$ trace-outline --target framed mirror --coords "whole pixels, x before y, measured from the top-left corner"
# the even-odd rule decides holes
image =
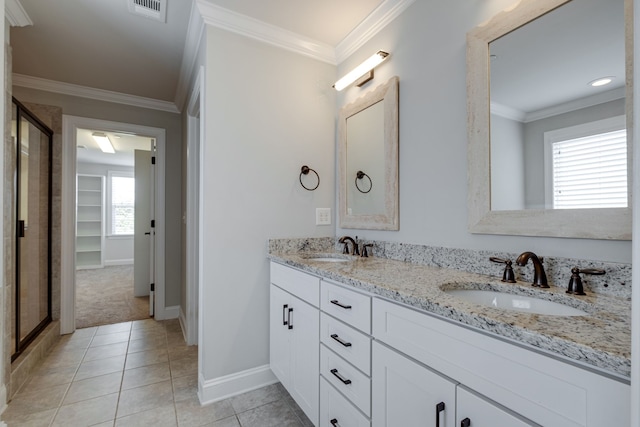
[[[339,196],[340,204],[340,227],[345,228],[389,230],[399,230],[398,161],[398,106],[399,78],[394,77],[341,109],[339,115],[338,129],[339,135],[339,153],[338,157],[340,178]]]
[[[523,0],[511,9],[503,12],[467,34],[468,172],[468,228],[471,233],[623,240],[631,240],[631,169],[632,65],[630,0]],[[615,156],[617,180],[614,185],[604,160]],[[601,150],[613,139],[617,140],[616,153]],[[590,84],[604,77],[612,78],[608,86],[594,86]]]

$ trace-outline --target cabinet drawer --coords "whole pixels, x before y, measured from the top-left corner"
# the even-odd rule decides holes
[[[339,393],[323,378],[320,379],[320,426],[353,427],[370,427],[370,421],[363,415],[343,396]]]
[[[320,356],[320,371],[322,376],[331,384],[344,395],[357,407],[366,415],[370,417],[370,411],[371,407],[370,403],[371,383],[370,378],[341,358],[323,345],[321,345]]]
[[[371,298],[366,295],[323,281],[321,283],[321,310],[370,335],[371,327]]]
[[[320,337],[322,343],[366,374],[370,376],[371,362],[370,358],[371,344],[371,338],[322,312],[321,317]]]
[[[319,307],[319,288],[320,278],[304,273],[293,268],[282,265],[271,261],[270,268],[271,283],[281,288],[316,307]]]

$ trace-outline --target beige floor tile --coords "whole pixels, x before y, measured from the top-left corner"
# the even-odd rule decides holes
[[[165,427],[177,427],[177,422],[174,404],[169,404],[169,405],[145,411],[124,417],[116,419],[115,427],[138,427],[142,426]]]
[[[198,385],[198,381],[197,374],[192,374],[190,375],[172,379],[174,396],[174,401],[177,402],[190,399],[197,397]]]
[[[141,412],[154,409],[168,405],[173,402],[173,397],[171,381],[167,381],[122,391],[120,395],[117,417],[119,418]]]
[[[186,346],[186,342],[184,336],[181,332],[167,332],[167,342],[168,346],[172,347],[173,346]]]
[[[191,399],[178,402],[175,403],[178,422],[179,427],[200,426],[230,417],[234,415],[233,407],[228,399],[203,406],[200,403],[197,397]]]
[[[189,357],[197,359],[198,355],[198,346],[186,346],[184,343],[183,345],[173,346],[168,346],[168,351],[170,360],[175,360]]]
[[[106,422],[115,418],[116,409],[118,402],[118,392],[112,394],[78,402],[69,405],[65,405],[60,408],[53,422],[52,427],[61,426],[67,427],[72,426],[89,426]]]
[[[39,412],[58,407],[61,403],[70,384],[64,384],[62,385],[32,389],[26,389],[18,393],[13,399],[3,415],[14,416],[26,415],[33,412]]]
[[[188,358],[184,358],[170,361],[171,373],[172,377],[175,378],[188,375],[197,374],[198,364],[198,360],[193,358],[189,357]]]
[[[237,415],[242,427],[303,427],[302,423],[291,408],[282,399],[239,414]]]
[[[99,326],[96,331],[95,335],[102,335],[115,333],[122,332],[130,332],[131,330],[132,322],[122,322],[124,323],[119,323],[107,325]]]
[[[133,353],[142,351],[146,351],[161,348],[166,348],[166,336],[154,336],[140,339],[132,340],[129,343],[128,353]]]
[[[74,381],[70,386],[66,396],[63,402],[63,406],[84,400],[119,392],[122,379],[122,372],[116,372],[110,374],[94,377],[79,381]]]
[[[83,360],[84,362],[89,361],[103,359],[117,356],[126,355],[127,350],[128,346],[128,342],[122,342],[96,347],[92,347],[88,349]]]
[[[32,390],[35,388],[42,388],[71,383],[78,367],[73,365],[71,366],[49,369],[38,368],[27,382],[23,388],[25,390]]]
[[[270,403],[283,399],[286,393],[283,387],[278,383],[267,386],[230,398],[231,403],[236,413],[241,413],[258,407]]]
[[[74,379],[76,381],[120,371],[124,369],[125,355],[102,359],[82,362]]]
[[[127,370],[124,373],[122,385],[122,390],[125,390],[142,386],[166,381],[171,379],[171,374],[168,362],[161,363]]]
[[[52,369],[60,367],[73,366],[78,366],[82,361],[86,352],[86,349],[71,349],[69,350],[64,350],[54,351],[48,354],[46,358],[42,363],[41,367],[45,369]]]
[[[241,427],[239,421],[238,422],[237,416],[233,416],[228,418],[204,425],[203,427]]]
[[[169,361],[167,350],[164,348],[157,349],[132,353],[128,354],[126,359],[125,370],[161,363]]]
[[[162,338],[166,338],[166,331],[163,329],[135,329],[131,331],[131,335],[130,340],[151,339],[156,338],[158,339]]]
[[[70,336],[74,338],[74,339],[87,338],[92,338],[95,334],[97,330],[97,327],[90,327],[88,328],[76,329],[72,334],[66,335],[64,336]]]
[[[115,420],[110,420],[112,421],[103,422],[105,423],[96,424],[90,427],[113,427],[114,425]]]
[[[71,335],[67,335],[60,338],[57,344],[52,348],[52,352],[68,350],[69,349],[84,349],[88,348],[92,340],[92,337],[76,338]]]
[[[10,427],[16,426],[25,427],[48,427],[53,419],[57,411],[57,407],[46,411],[34,412],[30,412],[30,413],[12,416],[5,412],[0,418]]]
[[[129,337],[130,333],[128,332],[118,332],[105,335],[96,335],[92,340],[90,347],[96,347],[111,344],[129,341]]]
[[[132,330],[141,329],[154,329],[166,331],[164,324],[153,319],[145,319],[143,320],[132,321]]]

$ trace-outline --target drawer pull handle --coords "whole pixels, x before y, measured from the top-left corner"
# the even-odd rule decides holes
[[[470,427],[471,425],[471,420],[467,417],[462,420],[460,426],[463,427]]]
[[[344,384],[347,385],[351,384],[352,381],[349,379],[345,379],[339,374],[337,369],[333,369],[329,371]]]
[[[333,304],[338,306],[344,309],[350,309],[353,307],[350,305],[345,305],[341,304],[338,300],[331,300],[330,302]]]
[[[292,325],[291,315],[293,311],[293,308],[289,308],[288,311],[288,319],[287,324],[288,322],[288,328],[289,330],[293,329],[293,323]]]
[[[285,318],[286,308],[287,310],[288,306],[289,305],[285,304],[284,303],[282,312],[283,324],[284,326],[288,325],[288,321]]]
[[[338,420],[335,418],[330,420],[330,424],[335,427],[339,427]]]
[[[349,347],[352,346],[352,343],[348,342],[346,342],[340,338],[337,334],[331,334],[330,337],[345,347]]]
[[[440,427],[440,417],[441,413],[445,410],[445,403],[443,402],[441,402],[436,405],[436,427]]]

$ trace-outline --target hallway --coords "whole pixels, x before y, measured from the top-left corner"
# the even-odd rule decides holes
[[[50,426],[152,426],[156,427],[171,426],[254,427],[281,426],[303,427],[311,425],[279,383],[202,407],[197,399],[197,346],[186,347],[178,320],[160,321],[149,319],[76,330],[75,334],[63,336],[32,377],[13,399],[1,417],[10,427],[17,426],[45,427]]]

